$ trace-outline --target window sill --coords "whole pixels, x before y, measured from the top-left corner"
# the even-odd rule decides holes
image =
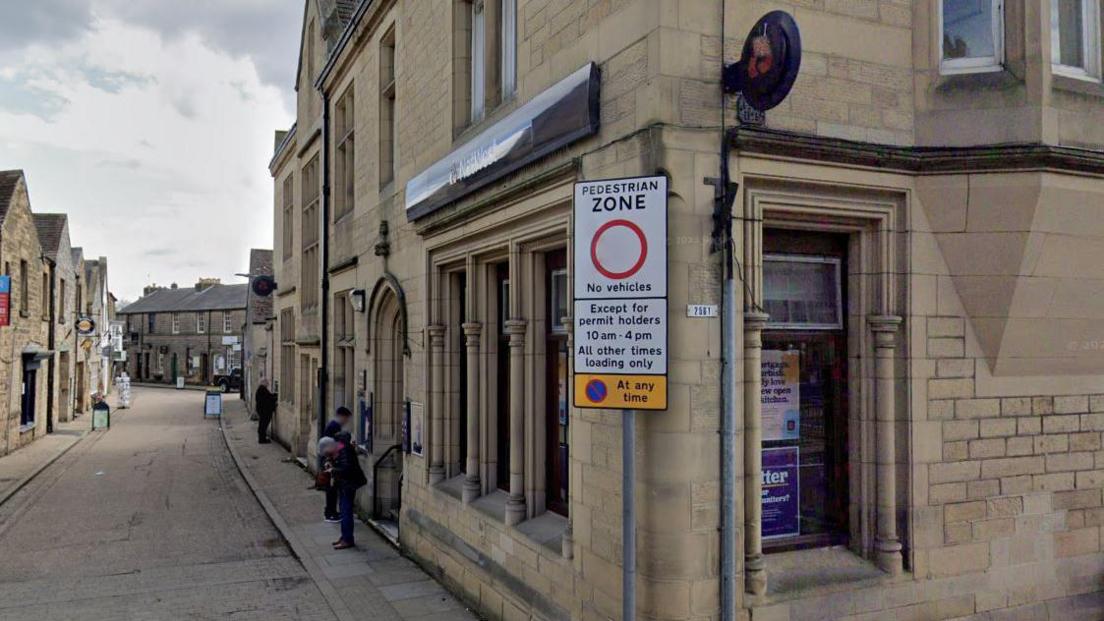
[[[1104,86],[1099,79],[1094,78],[1090,76],[1073,76],[1065,74],[1055,73],[1052,76],[1052,86],[1054,90],[1074,93],[1102,98],[1104,98]]]
[[[998,68],[983,71],[969,72],[949,72],[943,71],[935,81],[934,90],[938,93],[944,94],[961,90],[991,89],[996,90],[1002,90],[1024,85],[1024,81],[1019,78],[1006,68]]]
[[[36,426],[34,422],[22,425],[20,425],[19,429],[19,433],[22,435],[26,434],[35,430]]]
[[[562,558],[563,538],[569,526],[568,519],[549,510],[544,513],[523,521],[515,527],[518,533],[547,551],[554,558]],[[504,490],[496,490],[473,501],[470,506],[482,514],[505,526],[505,518],[508,495]],[[433,488],[461,503],[464,475],[462,474],[438,483]]]
[[[19,314],[21,318],[29,318],[31,314],[27,311],[23,311],[21,310]]]
[[[793,551],[765,555],[768,593],[762,596],[750,596],[749,602],[753,607],[786,601],[817,597],[840,591],[877,586],[907,580],[910,574],[905,573],[898,577],[889,576],[871,562],[860,557],[844,546],[831,547]]]

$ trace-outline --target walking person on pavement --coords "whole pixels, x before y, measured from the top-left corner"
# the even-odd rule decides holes
[[[322,438],[319,443],[319,453],[327,458],[332,479],[332,486],[336,488],[339,497],[341,532],[341,537],[332,544],[336,551],[355,547],[353,513],[353,507],[356,491],[368,482],[359,462],[355,448],[348,440],[347,434],[343,434],[343,439]]]
[[[350,421],[353,413],[347,408],[343,406],[338,408],[334,419],[328,422],[323,432],[323,437],[343,441],[351,445],[351,435],[344,430]],[[335,523],[340,522],[340,515],[338,511],[339,493],[332,483],[324,489],[326,495],[324,511],[324,518],[326,522]],[[319,454],[319,469],[324,471],[325,459],[324,454],[320,449]]]
[[[271,443],[268,436],[268,428],[270,424],[276,408],[276,397],[273,393],[269,391],[267,380],[261,379],[255,395],[254,404],[258,418],[258,443],[263,444]]]

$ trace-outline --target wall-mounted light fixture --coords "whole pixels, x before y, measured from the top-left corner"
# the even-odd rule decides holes
[[[363,313],[365,310],[365,298],[366,292],[362,289],[353,289],[349,295],[349,300],[354,310],[359,313]]]

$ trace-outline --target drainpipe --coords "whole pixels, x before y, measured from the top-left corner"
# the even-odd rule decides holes
[[[731,206],[735,191],[730,188],[729,149],[725,120],[726,96],[722,87],[720,97],[720,116],[721,140],[720,177],[717,181],[715,196],[718,203],[714,208],[719,214],[722,269],[724,274],[722,286],[722,351],[721,476],[721,621],[733,621],[736,617],[736,502],[735,469],[736,465],[735,430],[737,418],[735,376],[734,370],[736,355],[735,328],[737,311],[735,277],[733,266],[733,250]],[[726,2],[721,0],[721,72],[724,66]]]
[[[330,200],[330,158],[329,154],[330,144],[330,98],[325,92],[321,92],[323,112],[322,117],[322,182],[320,240],[319,238],[321,261],[320,277],[321,287],[320,312],[319,322],[320,328],[320,361],[317,380],[318,384],[318,419],[317,424],[318,438],[321,438],[326,424],[326,397],[328,362],[328,351],[329,275],[328,271],[329,257],[328,228]]]
[[[56,338],[56,308],[55,304],[56,296],[55,282],[56,278],[56,262],[43,255],[43,259],[49,267],[49,306],[48,341],[47,348],[52,353],[48,363],[47,380],[48,384],[47,399],[47,433],[52,433],[54,426],[55,394],[55,382],[56,352],[54,354]]]

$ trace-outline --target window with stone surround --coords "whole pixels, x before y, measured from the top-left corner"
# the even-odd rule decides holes
[[[333,407],[345,406],[355,411],[354,398],[356,372],[355,367],[355,318],[353,306],[349,298],[350,289],[333,294],[333,318],[335,347],[334,356]]]
[[[280,311],[280,339],[281,345],[279,378],[280,376],[280,385],[277,390],[280,401],[293,404],[295,391],[295,372],[297,361],[295,346],[295,325],[294,310],[289,308]]]
[[[354,85],[350,85],[338,100],[335,109],[335,119],[334,134],[336,146],[334,168],[335,181],[334,192],[334,208],[333,221],[337,222],[353,211],[355,200],[355,115]]]
[[[294,250],[294,172],[287,175],[283,182],[282,189],[282,253],[283,261],[287,261],[292,257]]]
[[[395,26],[391,27],[380,40],[379,67],[379,184],[381,190],[394,181],[397,158],[396,105],[396,43]]]
[[[196,312],[196,334],[204,334],[207,329],[207,315],[203,312]]]
[[[172,334],[180,334],[180,314],[174,311],[171,315],[171,330]]]
[[[517,0],[459,0],[454,11],[454,35],[458,41],[466,41],[468,45],[457,48],[454,59],[454,85],[457,95],[454,104],[461,113],[455,116],[457,128],[479,123],[497,106],[513,97],[516,90],[517,74]]]
[[[57,323],[66,323],[67,304],[66,303],[67,299],[66,279],[59,279],[58,312]]]
[[[301,277],[300,302],[303,312],[312,312],[316,310],[319,302],[320,284],[319,231],[320,227],[319,216],[320,181],[319,172],[319,157],[316,153],[308,162],[301,174],[303,212],[301,225],[302,249],[300,265]]]
[[[898,309],[904,309],[906,297],[896,275],[905,255],[895,226],[903,219],[904,199],[899,193],[873,193],[862,197],[817,186],[748,177],[743,178],[745,300],[743,352],[745,389],[743,450],[749,483],[744,494],[745,589],[752,594],[766,594],[768,578],[774,582],[771,592],[794,590],[813,552],[802,548],[821,547],[817,558],[832,558],[824,579],[846,581],[910,570],[908,512],[898,505],[906,452],[898,421],[907,420],[906,382],[902,362],[907,356]]]
[[[20,276],[19,295],[20,299],[19,304],[19,308],[22,316],[28,316],[29,310],[29,269],[27,260],[20,260]]]
[[[223,323],[223,333],[229,334],[233,332],[233,328],[232,313],[229,311],[225,311],[222,313]]]
[[[45,321],[49,321],[50,279],[49,271],[43,271],[41,282],[42,283],[41,290],[40,304],[41,310],[41,318]]]
[[[940,0],[938,15],[939,21],[941,60],[941,73],[946,74],[1000,71],[1004,60],[1004,0]]]
[[[1071,77],[1096,80],[1100,77],[1101,60],[1100,55],[1100,0],[1050,0],[1050,17],[1051,61],[1054,72]]]
[[[569,510],[568,467],[569,382],[568,277],[566,255],[566,220],[547,213],[543,222],[521,227],[509,244],[475,235],[465,237],[462,243],[432,256],[432,322],[428,329],[429,403],[429,482],[463,502],[491,506],[509,524],[519,524],[540,516],[542,524],[550,522],[566,529]]]

